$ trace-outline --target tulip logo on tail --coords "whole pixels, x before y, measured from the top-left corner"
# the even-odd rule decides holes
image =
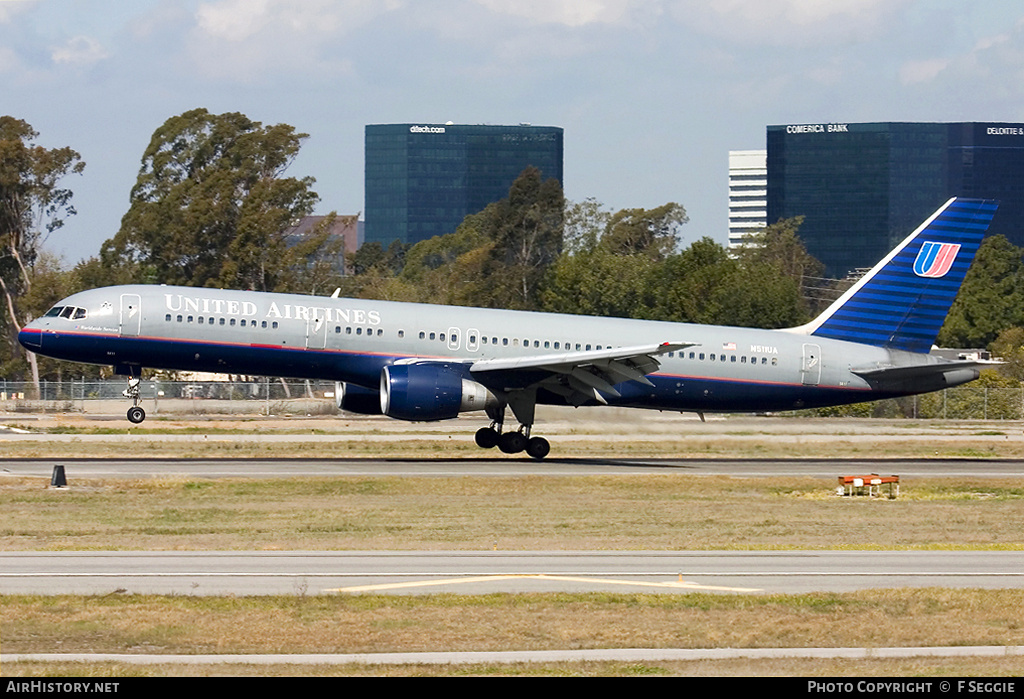
[[[929,278],[941,278],[949,272],[961,246],[958,244],[924,241],[913,266],[914,273],[918,276]]]

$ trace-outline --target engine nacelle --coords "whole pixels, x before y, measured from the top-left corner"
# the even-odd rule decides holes
[[[337,407],[342,410],[353,413],[371,415],[381,415],[381,401],[379,391],[343,382],[335,382],[335,395]]]
[[[497,397],[485,387],[442,365],[424,364],[386,366],[381,373],[380,404],[381,412],[389,417],[412,421],[433,421],[454,418],[461,412],[480,410],[501,405]]]

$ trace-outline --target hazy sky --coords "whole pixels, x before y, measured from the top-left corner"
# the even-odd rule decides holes
[[[767,124],[882,121],[1024,121],[1024,4],[997,0],[413,0],[0,0],[0,112],[29,121],[47,147],[72,146],[87,163],[84,175],[68,178],[78,213],[46,245],[70,263],[97,254],[100,244],[116,232],[150,136],[169,117],[200,106],[216,113],[237,111],[266,124],[285,122],[310,135],[289,174],[316,177],[321,213],[363,211],[363,128],[370,123],[548,124],[565,128],[565,191],[571,201],[594,197],[611,209],[681,203],[691,215],[685,235],[726,241],[728,150],[763,148]]]

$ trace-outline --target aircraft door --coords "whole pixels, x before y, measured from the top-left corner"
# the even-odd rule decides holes
[[[314,314],[314,317],[310,317],[307,321],[306,349],[324,349],[326,345],[327,329],[327,323],[324,317]]]
[[[461,340],[460,329],[458,328],[452,327],[448,329],[448,348],[452,351],[456,351],[460,348]]]
[[[805,385],[818,385],[820,381],[821,371],[821,367],[820,346],[816,344],[803,344],[803,351],[801,371],[802,383]]]
[[[119,334],[124,337],[136,337],[140,334],[141,326],[141,299],[139,294],[121,294],[120,301]]]

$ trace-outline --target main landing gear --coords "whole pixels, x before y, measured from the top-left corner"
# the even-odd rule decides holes
[[[487,449],[496,447],[505,454],[516,454],[524,451],[531,457],[539,460],[547,456],[550,451],[550,445],[546,439],[530,435],[534,416],[535,394],[513,395],[509,404],[520,423],[519,429],[515,431],[503,432],[504,405],[499,409],[488,409],[488,416],[492,418],[491,426],[481,428],[476,432],[475,441],[479,447]]]
[[[531,457],[537,459],[543,459],[550,451],[550,446],[547,440],[541,437],[530,437],[530,426],[522,425],[518,431],[501,432],[502,423],[492,423],[491,427],[483,427],[476,432],[475,439],[477,445],[485,449],[497,446],[502,453],[511,454],[520,453],[524,451]]]
[[[123,396],[132,400],[134,405],[127,410],[127,419],[134,424],[138,424],[144,421],[146,415],[144,409],[140,407],[141,397],[139,386],[141,381],[141,377],[129,376],[127,389],[123,392]]]

